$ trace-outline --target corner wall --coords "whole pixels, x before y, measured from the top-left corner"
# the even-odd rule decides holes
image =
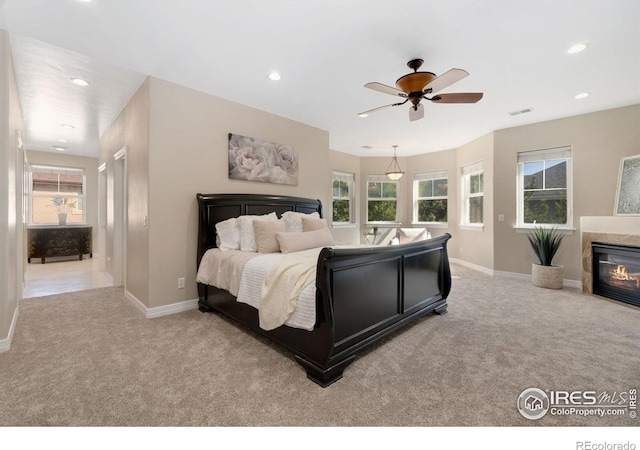
[[[579,225],[581,216],[612,216],[614,205],[621,157],[640,154],[640,104],[604,111],[495,131],[494,196],[496,214],[504,214],[505,222],[496,222],[494,233],[495,270],[528,274],[535,259],[525,234],[515,232],[516,216],[516,164],[517,152],[549,148],[571,145],[572,149],[573,167],[573,235],[567,236],[553,263],[565,266],[565,279],[580,280],[582,259]]]
[[[23,271],[25,255],[24,238],[23,208],[22,204],[24,151],[18,148],[18,132],[25,139],[24,122],[20,105],[9,37],[5,30],[0,29],[0,249],[0,321],[0,352],[9,350],[13,329],[19,309],[18,301],[22,296]]]
[[[100,139],[100,164],[106,163],[106,183],[107,193],[105,237],[106,271],[114,275],[114,250],[115,214],[114,210],[115,176],[116,164],[123,164],[115,161],[114,155],[126,148],[125,162],[126,166],[126,175],[127,201],[125,285],[127,292],[144,304],[149,306],[149,276],[150,266],[148,238],[149,231],[144,219],[148,212],[149,167],[149,81],[147,78],[132,97],[113,123]]]

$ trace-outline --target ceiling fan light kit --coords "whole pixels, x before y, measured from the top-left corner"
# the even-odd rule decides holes
[[[417,72],[423,63],[423,59],[413,59],[406,64],[415,71],[396,79],[396,88],[376,82],[366,83],[365,87],[380,92],[396,96],[404,99],[404,101],[376,108],[359,113],[359,117],[365,117],[370,113],[393,106],[400,106],[410,101],[409,117],[411,121],[419,120],[424,117],[424,109],[421,103],[423,99],[436,103],[476,103],[483,97],[483,93],[455,93],[434,95],[430,98],[426,97],[445,88],[469,75],[465,70],[454,68],[437,77],[433,72]]]

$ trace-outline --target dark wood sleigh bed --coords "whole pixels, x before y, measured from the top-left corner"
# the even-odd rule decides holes
[[[316,282],[316,323],[312,332],[283,325],[269,332],[259,327],[258,310],[244,303],[237,302],[235,297],[227,291],[198,282],[199,309],[204,312],[217,312],[231,318],[292,352],[296,360],[306,371],[308,378],[325,387],[341,378],[344,370],[354,359],[357,353],[416,318],[434,312],[441,315],[447,312],[447,299],[451,286],[451,278],[447,247],[451,235],[446,234],[432,239],[402,245],[353,248],[323,248],[318,259]],[[216,246],[216,223],[239,215],[262,215],[274,211],[280,216],[287,211],[307,213],[317,212],[322,216],[321,201],[296,197],[247,194],[197,194],[199,206],[198,265],[207,250]]]

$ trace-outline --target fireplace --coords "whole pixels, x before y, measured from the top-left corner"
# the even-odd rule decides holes
[[[640,307],[640,248],[635,247],[592,242],[592,255],[593,293],[602,296],[634,305]]]

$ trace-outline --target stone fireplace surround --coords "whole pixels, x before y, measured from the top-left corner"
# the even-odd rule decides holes
[[[582,248],[582,291],[588,294],[592,294],[592,242],[640,247],[640,216],[586,216],[580,218],[580,224]]]

